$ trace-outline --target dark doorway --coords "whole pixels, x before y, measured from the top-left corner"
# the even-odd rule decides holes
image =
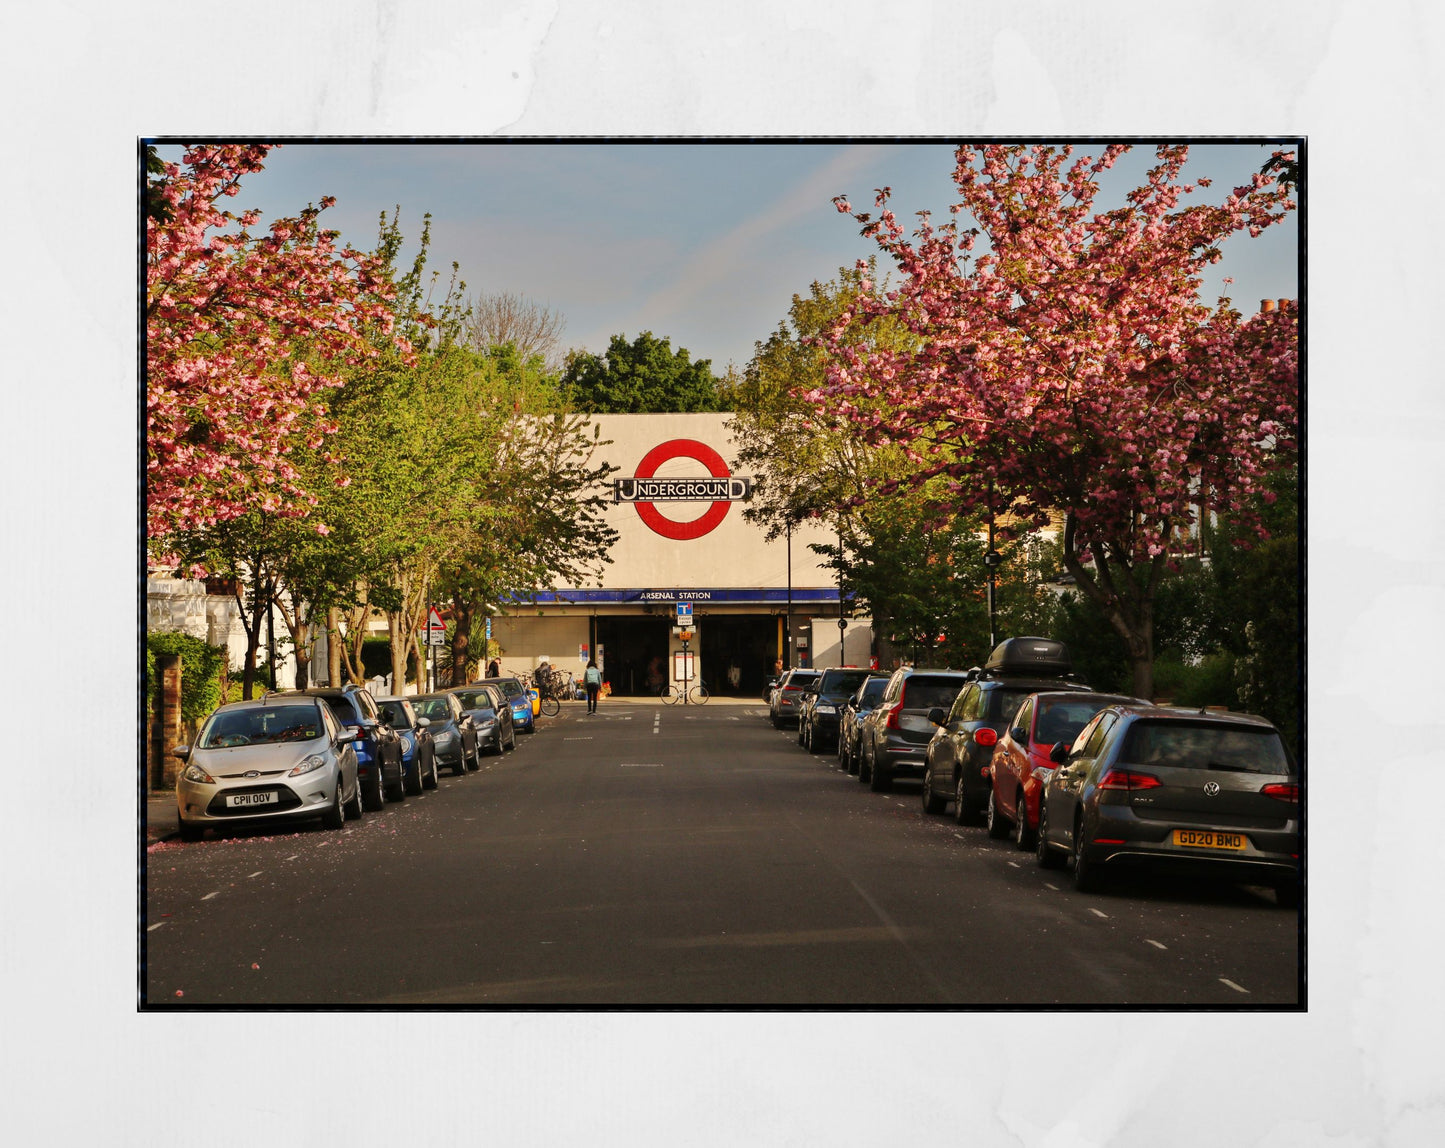
[[[662,678],[654,689],[649,689],[649,670],[653,669],[665,679],[668,658],[670,623],[667,618],[635,617],[598,617],[596,621],[596,641],[603,651],[603,676],[615,696],[639,696],[660,691]]]
[[[765,681],[771,677],[773,664],[777,656],[778,620],[771,615],[731,616],[710,614],[699,618],[697,622],[701,651],[699,671],[710,692],[723,696],[760,696]],[[728,672],[733,665],[739,669],[738,685],[733,687]]]

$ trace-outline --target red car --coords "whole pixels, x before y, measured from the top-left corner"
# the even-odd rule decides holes
[[[1000,839],[1011,835],[1021,849],[1033,849],[1038,825],[1040,794],[1055,766],[1049,755],[1059,742],[1071,744],[1087,723],[1101,709],[1115,704],[1143,705],[1138,699],[1117,695],[1073,690],[1034,693],[1021,702],[994,752],[990,767],[991,786],[985,815],[989,837]]]

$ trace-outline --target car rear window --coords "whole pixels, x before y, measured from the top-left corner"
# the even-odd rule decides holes
[[[1008,722],[1012,719],[1025,698],[1036,691],[1036,687],[1000,687],[988,691],[983,720]]]
[[[1111,705],[1128,703],[1135,700],[1126,696],[1084,694],[1076,697],[1041,697],[1035,726],[1034,739],[1036,743],[1051,745],[1061,742],[1072,743],[1088,722],[1098,711]]]
[[[485,690],[468,690],[466,691],[459,691],[454,694],[465,708],[469,709],[492,708],[493,704],[490,694]]]
[[[1294,770],[1277,731],[1267,728],[1142,719],[1130,725],[1119,759],[1121,763],[1270,774],[1289,774]]]
[[[915,675],[907,679],[904,685],[902,703],[906,709],[927,710],[937,707],[947,710],[951,708],[960,691],[966,685],[961,678],[946,678]]]
[[[522,696],[524,692],[519,682],[514,679],[502,681],[499,685],[505,697],[510,698]]]
[[[830,693],[851,694],[869,677],[869,671],[865,670],[829,672],[824,673],[821,689]]]

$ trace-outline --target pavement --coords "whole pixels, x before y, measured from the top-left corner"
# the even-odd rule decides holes
[[[175,789],[151,790],[147,796],[144,826],[147,847],[174,838],[178,838],[178,813]],[[599,712],[613,706],[673,709],[683,710],[682,706],[667,706],[659,698],[603,698],[599,703]],[[765,704],[757,697],[712,697],[707,704],[711,707],[760,706]],[[559,717],[569,715],[585,719],[587,715],[585,703],[567,703]],[[538,729],[545,729],[552,719],[538,718]]]

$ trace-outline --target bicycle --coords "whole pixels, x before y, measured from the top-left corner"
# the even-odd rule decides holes
[[[674,705],[683,700],[685,695],[687,703],[698,705],[706,704],[710,694],[704,682],[699,680],[698,684],[692,686],[685,691],[673,683],[664,684],[660,692],[661,701],[668,705]]]
[[[554,677],[559,676],[554,674],[539,680],[534,680],[533,685],[539,696],[539,706],[542,716],[555,717],[560,713],[560,704],[556,689],[553,684]]]

